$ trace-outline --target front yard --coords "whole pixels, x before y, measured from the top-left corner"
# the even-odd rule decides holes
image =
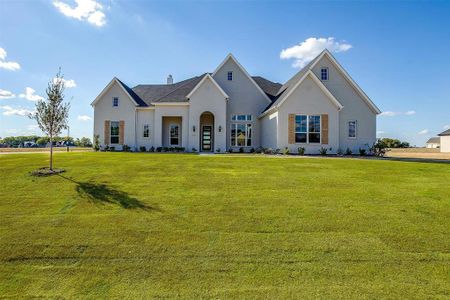
[[[48,164],[48,154],[0,155],[0,297],[29,297],[200,298],[450,298],[450,164],[344,159],[254,157],[214,155],[123,153],[56,153],[55,165],[68,171],[60,176],[33,178],[28,172]]]

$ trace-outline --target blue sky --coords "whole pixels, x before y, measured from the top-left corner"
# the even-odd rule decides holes
[[[430,137],[450,126],[450,63],[450,2],[321,2],[253,1],[239,2],[201,1],[115,1],[92,0],[20,1],[2,0],[0,6],[0,137],[23,134],[39,133],[34,122],[23,115],[33,110],[35,100],[44,95],[46,86],[60,66],[71,87],[66,90],[66,97],[71,103],[70,119],[71,135],[92,137],[92,123],[93,111],[90,104],[112,78],[116,76],[131,86],[142,83],[164,83],[167,75],[172,74],[177,81],[215,69],[230,51],[252,75],[258,75],[283,83],[299,70],[293,65],[297,59],[304,59],[325,45],[341,51],[333,53],[348,72],[385,114],[378,117],[378,136],[395,137],[421,146]],[[280,59],[281,51],[291,48],[293,52],[290,59]]]

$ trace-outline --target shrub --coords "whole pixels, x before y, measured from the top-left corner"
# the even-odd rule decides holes
[[[277,154],[275,155],[280,154],[281,150],[282,149],[277,148],[273,153],[273,154]]]
[[[255,152],[259,154],[262,153],[264,153],[264,149],[261,147],[259,147],[255,149]]]
[[[303,147],[298,147],[298,154],[302,156],[305,154],[305,148]]]
[[[217,153],[220,153],[221,151],[220,147],[219,149],[218,147],[216,150]]]
[[[231,148],[229,148],[228,151],[229,153],[233,153],[233,149]]]
[[[106,144],[103,150],[104,151],[109,151],[110,149],[109,145],[107,144]]]
[[[252,147],[249,151],[251,153],[255,153],[256,149],[255,151],[255,148]]]
[[[359,148],[359,152],[360,156],[365,156],[367,153],[366,149],[364,148]]]
[[[156,150],[156,152],[162,152],[162,147],[157,147]]]
[[[273,150],[270,148],[265,148],[264,151],[265,154],[273,154]]]
[[[288,155],[290,152],[289,148],[287,147],[286,146],[283,150],[283,154],[286,155]]]
[[[152,146],[151,148],[150,146],[149,152],[155,152],[155,148]]]
[[[353,154],[350,148],[347,148],[345,154],[346,155],[352,155]]]
[[[131,151],[131,149],[128,145],[124,144],[122,147],[122,151],[127,152]]]
[[[244,153],[244,148],[242,147],[239,148],[239,153]]]
[[[95,151],[99,151],[100,150],[100,146],[99,135],[97,134],[98,135],[94,135],[94,143],[93,147]]]
[[[322,146],[319,150],[319,154],[323,156],[327,155],[328,149],[323,147]]]
[[[146,147],[144,146],[140,146],[140,151],[142,152],[146,152]]]
[[[168,152],[169,151],[169,147],[162,147],[162,152]]]
[[[115,151],[115,147],[113,146],[109,147],[108,148],[110,152],[114,152]]]
[[[195,153],[195,152],[199,151],[195,148],[192,148],[191,151]]]
[[[373,144],[370,150],[374,156],[384,157],[386,153],[387,145],[383,139],[379,139],[378,141]]]
[[[338,148],[336,152],[336,153],[338,156],[342,156],[343,154],[343,152],[341,148]]]

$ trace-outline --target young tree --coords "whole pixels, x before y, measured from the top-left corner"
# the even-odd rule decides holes
[[[42,132],[43,132],[48,136],[50,144],[50,170],[53,170],[53,140],[60,134],[62,130],[67,128],[68,124],[68,116],[70,107],[70,103],[63,103],[64,99],[64,94],[63,94],[65,87],[63,76],[60,69],[57,74],[55,79],[50,81],[46,90],[47,99],[43,100],[39,100],[36,104],[36,110],[29,117],[35,120]]]

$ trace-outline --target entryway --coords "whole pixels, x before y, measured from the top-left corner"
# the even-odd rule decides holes
[[[203,152],[214,152],[214,115],[210,112],[205,112],[201,114],[200,119],[200,130],[201,128],[200,137],[200,151]]]

